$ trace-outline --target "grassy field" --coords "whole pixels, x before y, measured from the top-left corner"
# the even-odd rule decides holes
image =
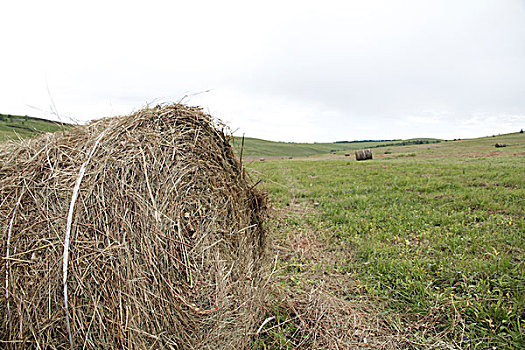
[[[244,163],[251,175],[270,195],[274,208],[270,221],[270,296],[267,306],[268,322],[256,340],[256,349],[332,348],[374,349],[383,348],[482,349],[520,349],[525,347],[524,325],[525,313],[525,133],[467,140],[434,142],[421,144],[379,146],[394,142],[307,144],[279,143],[247,138],[245,142]],[[10,117],[2,115],[0,119],[0,141],[62,129],[60,125],[26,117]],[[345,151],[373,146],[374,160],[359,162],[344,156]],[[266,162],[250,161],[250,157],[267,157]],[[509,147],[496,149],[495,142],[505,142]],[[338,154],[326,154],[335,149]]]
[[[316,160],[275,160],[247,163],[254,177],[261,180],[280,214],[272,225],[272,248],[276,258],[275,282],[290,290],[307,291],[325,281],[328,293],[344,301],[369,300],[378,305],[390,328],[382,332],[396,332],[403,345],[398,347],[458,349],[521,349],[525,347],[525,175],[525,135],[516,134],[427,145],[378,148],[372,161],[360,162],[342,159]],[[261,348],[296,348],[300,324],[290,321],[287,325],[275,326],[260,343]],[[296,309],[277,304],[281,324],[298,317]],[[505,142],[509,147],[500,149],[493,148],[496,142]]]
[[[70,126],[46,120],[25,116],[21,116],[0,114],[0,141],[13,140],[30,137],[47,132],[54,132],[65,128],[69,128]]]
[[[276,142],[253,138],[245,138],[244,143],[243,156],[254,157],[300,157],[324,154],[332,152],[339,152],[350,151],[365,148],[381,147],[387,145],[394,145],[399,146],[407,144],[426,143],[434,143],[442,141],[437,139],[421,139],[399,140],[373,141],[358,141],[335,143],[296,143]],[[240,154],[242,142],[241,138],[235,137],[233,143],[237,154]]]

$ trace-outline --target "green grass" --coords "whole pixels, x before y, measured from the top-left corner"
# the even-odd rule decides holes
[[[8,115],[0,114],[0,142],[8,140],[15,140],[21,138],[26,138],[35,136],[47,132],[53,132],[67,128],[65,129],[72,127],[66,124],[62,124],[46,120],[24,116]]]
[[[525,347],[525,176],[525,134],[512,134],[503,136],[436,144],[377,149],[385,157],[365,162],[342,160],[273,160],[248,164],[256,178],[261,179],[277,207],[285,207],[296,201],[314,209],[313,219],[320,232],[330,232],[332,245],[349,244],[352,248],[336,267],[352,276],[356,287],[355,292],[370,296],[406,317],[413,324],[411,337],[423,345],[444,342],[460,348],[483,349],[489,348],[516,349]],[[506,142],[510,147],[495,150],[494,142]],[[312,226],[311,222],[295,222],[298,233],[306,225]]]
[[[437,139],[419,139],[384,141],[365,141],[341,143],[296,143],[276,142],[253,138],[245,138],[244,142],[243,157],[246,156],[258,157],[263,156],[268,157],[302,157],[329,153],[333,151],[338,152],[350,151],[365,148],[369,148],[380,147],[386,145],[399,145],[419,143],[434,143],[442,141]],[[240,154],[242,139],[236,137],[233,143],[237,154]]]
[[[289,160],[271,159],[265,162],[245,162],[255,177],[260,179],[277,207],[285,208],[295,203],[312,209],[308,216],[291,216],[274,226],[290,237],[301,232],[315,230],[323,242],[323,250],[339,252],[336,260],[318,260],[313,267],[310,260],[300,257],[300,264],[278,260],[275,265],[285,267],[286,281],[297,286],[315,283],[315,276],[303,281],[304,271],[350,276],[344,292],[374,298],[377,303],[402,316],[408,327],[406,336],[425,347],[443,343],[460,348],[483,349],[517,349],[525,347],[525,239],[525,138],[523,133],[476,139],[435,143],[403,145],[402,141],[308,144],[280,143],[248,138],[243,151],[245,156],[301,157],[328,153],[333,150],[341,152],[396,143],[385,147],[374,148],[374,160],[363,162],[345,159],[319,160]],[[60,124],[28,117],[0,115],[0,141],[27,137],[62,129]],[[270,339],[274,342],[288,344],[289,334],[296,334],[294,323],[288,323],[287,334],[277,332]],[[507,142],[508,148],[494,149],[495,142]],[[240,140],[235,139],[235,146],[239,154]]]

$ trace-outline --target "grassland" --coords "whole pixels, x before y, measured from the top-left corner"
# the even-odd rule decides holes
[[[263,349],[290,348],[335,348],[330,339],[345,338],[348,348],[519,349],[525,347],[524,325],[525,313],[525,135],[517,133],[485,138],[424,144],[377,146],[393,142],[309,144],[279,143],[247,138],[243,152],[249,172],[271,196],[275,211],[270,221],[270,251],[273,258],[270,285],[276,286],[266,314],[273,317],[256,341],[256,347]],[[31,136],[43,132],[59,130],[62,126],[31,118],[2,116],[0,120],[0,140]],[[344,151],[373,146],[374,161],[358,162],[344,156]],[[250,157],[267,157],[266,162],[248,161]],[[494,148],[495,142],[505,142],[509,147],[498,149]],[[326,154],[335,149],[337,154]]]
[[[53,132],[71,127],[68,125],[41,119],[25,116],[10,115],[0,114],[0,141],[13,140],[35,136],[42,133],[49,132]]]
[[[408,144],[427,143],[434,143],[441,142],[441,140],[424,138],[420,139],[400,140],[366,141],[338,142],[332,143],[298,143],[276,142],[253,138],[245,138],[243,152],[243,156],[254,157],[301,157],[325,154],[332,152],[339,152],[350,151],[365,148],[369,148],[382,147],[386,145],[394,145],[399,146]],[[242,138],[235,138],[233,143],[237,154],[240,154],[242,142]]]
[[[247,163],[253,176],[261,180],[278,210],[288,213],[274,225],[273,246],[287,246],[294,254],[276,256],[276,282],[304,291],[330,276],[331,293],[345,300],[371,299],[378,305],[404,340],[406,347],[464,349],[521,349],[525,347],[525,135],[516,134],[427,145],[378,148],[372,161],[360,162],[338,158],[323,160],[275,160]],[[291,327],[276,327],[261,344],[261,348],[294,348],[298,325]],[[297,317],[291,310],[282,307],[281,321]],[[508,148],[494,149],[495,142],[506,142]],[[311,254],[312,250],[322,250],[319,254]],[[309,233],[305,244],[305,231]]]

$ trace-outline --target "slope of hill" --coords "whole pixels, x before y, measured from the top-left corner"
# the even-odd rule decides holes
[[[326,154],[332,152],[350,151],[365,148],[372,148],[388,146],[397,146],[419,144],[437,143],[442,141],[437,139],[428,139],[392,140],[370,141],[356,141],[346,142],[324,143],[298,143],[276,142],[253,138],[245,138],[244,143],[243,156],[251,156],[255,157],[262,156],[279,156],[283,157],[290,156],[296,157],[317,155],[322,154]],[[233,141],[236,153],[240,154],[242,139],[237,137]]]
[[[448,141],[430,138],[418,138],[405,140],[349,141],[329,143],[305,143],[277,142],[248,137],[244,139],[243,157],[304,157],[328,154],[332,152],[342,153],[364,148],[383,148],[374,152],[374,156],[395,157],[413,152],[417,150],[418,156],[430,155],[435,156],[452,156],[457,153],[481,153],[495,151],[494,146],[496,142],[509,143],[514,146],[504,151],[515,150],[516,143],[524,142],[522,133],[509,134],[453,141]],[[13,140],[35,136],[44,133],[57,131],[71,128],[73,125],[32,117],[0,114],[0,141]],[[236,154],[240,156],[242,139],[234,136],[233,143]]]
[[[429,158],[455,158],[478,157],[485,157],[495,155],[523,155],[523,150],[525,147],[525,133],[516,133],[504,134],[478,138],[457,140],[454,141],[450,140],[431,145],[413,145],[398,147],[386,147],[379,149],[374,152],[374,158],[393,158],[406,157]],[[507,147],[501,148],[495,147],[495,143],[504,143]]]
[[[0,141],[13,140],[30,137],[47,132],[54,132],[60,130],[66,129],[71,127],[71,125],[27,116],[10,115],[0,114]]]

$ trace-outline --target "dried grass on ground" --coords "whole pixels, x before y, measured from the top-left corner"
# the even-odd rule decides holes
[[[260,348],[287,349],[403,349],[412,348],[406,337],[407,331],[400,328],[402,322],[397,315],[384,311],[367,298],[356,294],[356,282],[347,274],[336,269],[351,255],[351,247],[343,244],[334,249],[334,243],[328,243],[323,232],[306,224],[310,209],[293,201],[287,209],[280,209],[275,212],[271,236],[271,249],[275,258],[273,271],[270,278],[271,284],[271,299],[267,304],[267,315],[275,317],[260,331]],[[289,222],[300,222],[300,225],[289,224]]]

